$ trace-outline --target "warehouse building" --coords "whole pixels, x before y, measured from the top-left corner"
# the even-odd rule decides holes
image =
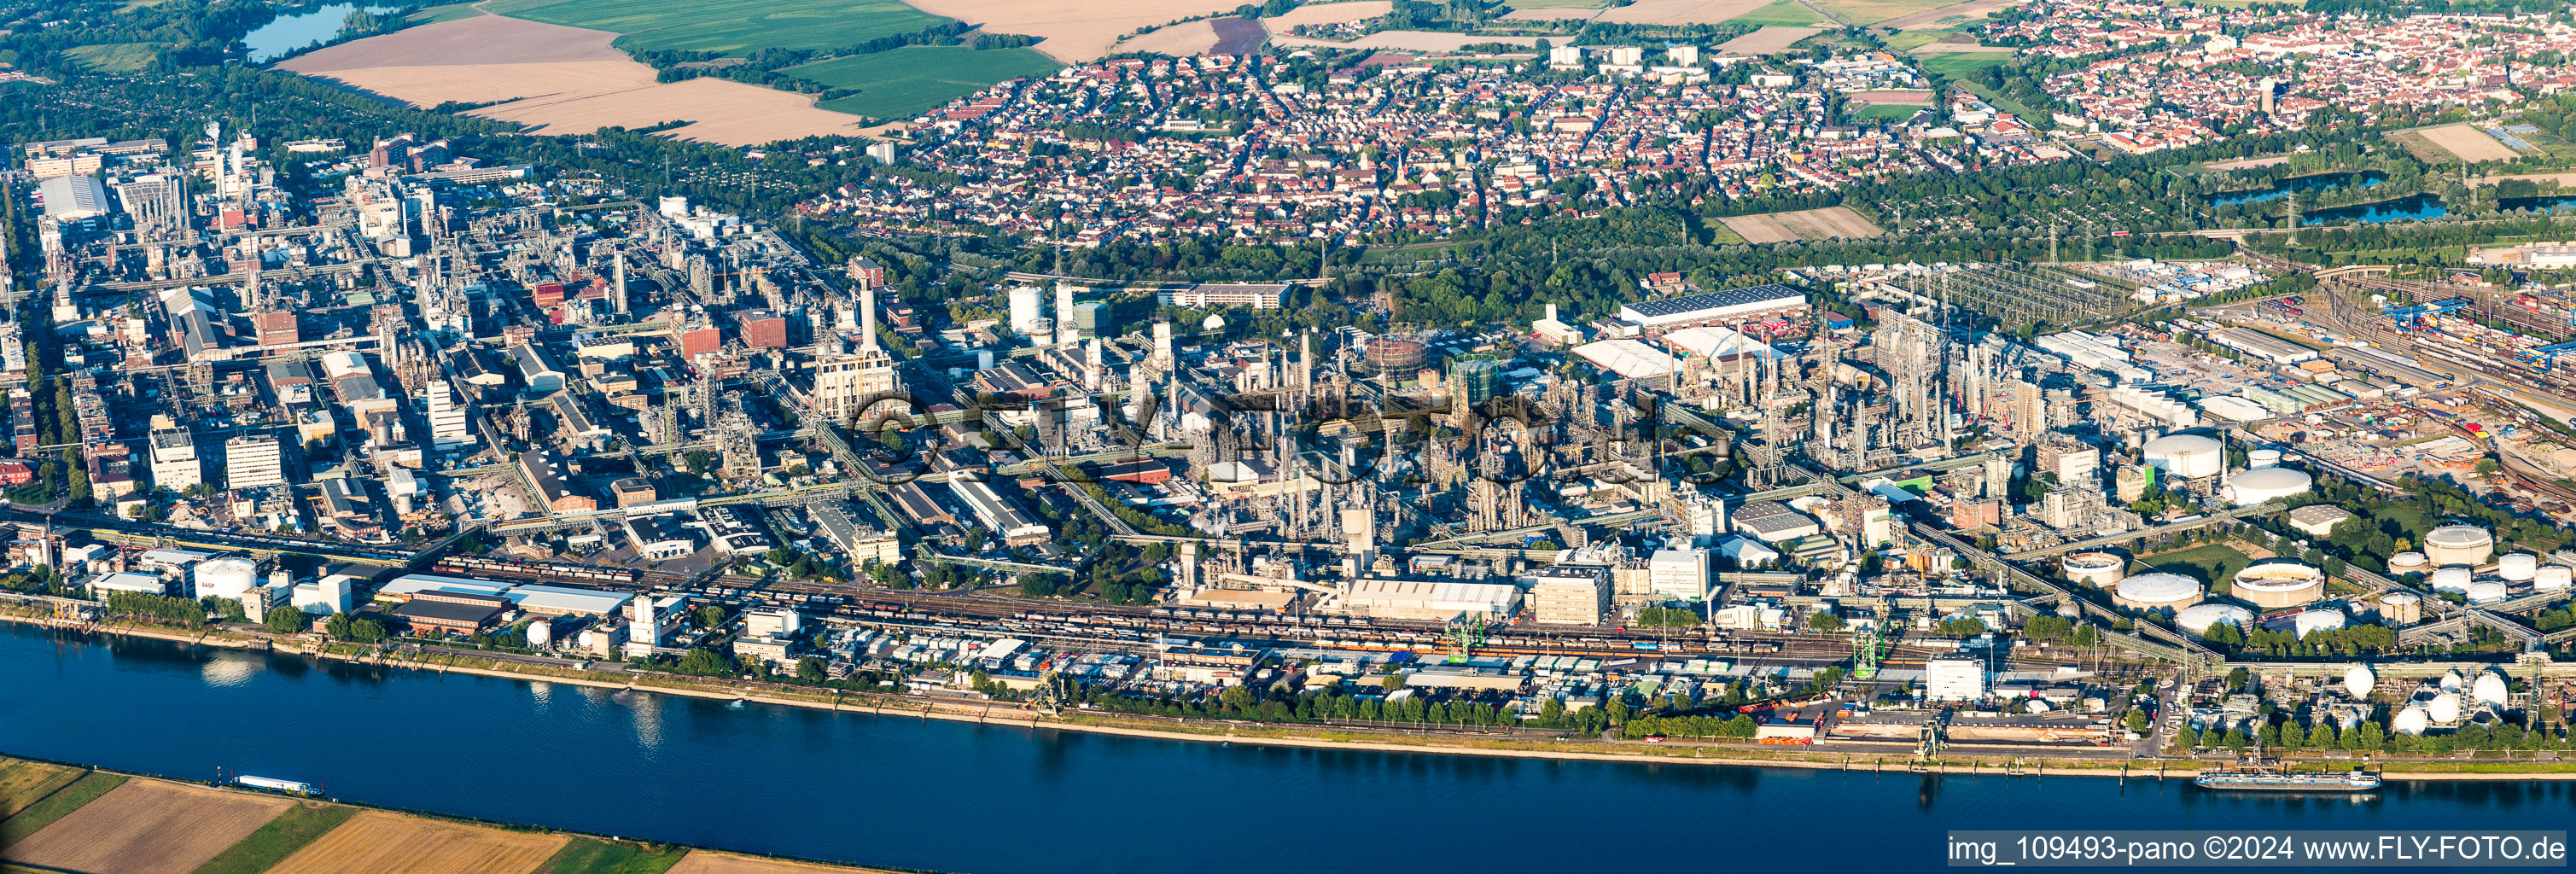
[[[1736,530],[1768,543],[1780,543],[1818,534],[1822,530],[1814,519],[1798,512],[1779,502],[1767,501],[1753,501],[1738,507],[1731,521]]]
[[[2318,358],[2315,351],[2260,332],[2238,328],[2227,328],[2208,333],[2209,340],[2218,344],[2275,364],[2293,364]]]
[[[1560,565],[1542,569],[1521,579],[1527,587],[1532,622],[1544,625],[1598,625],[1609,608],[1612,591],[1609,568],[1596,565]]]
[[[1808,308],[1804,292],[1784,285],[1768,284],[1747,288],[1731,289],[1629,304],[1620,308],[1620,318],[1650,333],[1658,334],[1687,327],[1782,319],[1802,313]]]
[[[872,514],[862,514],[856,506],[845,500],[816,504],[807,511],[825,537],[846,555],[856,565],[862,566],[871,561],[892,564],[901,560],[901,543],[894,533],[874,523]]]
[[[1337,601],[1341,609],[1350,614],[1380,618],[1443,621],[1469,616],[1500,620],[1513,615],[1521,595],[1518,587],[1510,584],[1400,579],[1361,579],[1350,582]]]

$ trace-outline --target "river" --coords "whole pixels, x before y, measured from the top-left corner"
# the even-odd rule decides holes
[[[748,705],[485,677],[445,676],[138,640],[106,642],[8,625],[0,637],[0,752],[205,780],[218,769],[315,782],[345,800],[615,835],[851,862],[963,872],[1317,872],[1392,865],[1408,871],[1523,872],[1790,867],[1797,870],[1918,869],[1940,864],[1943,832],[1955,828],[2565,828],[2576,794],[2571,783],[2400,783],[2366,796],[2289,797],[2202,792],[2179,781],[1908,775],[1381,754],[1164,741]]]

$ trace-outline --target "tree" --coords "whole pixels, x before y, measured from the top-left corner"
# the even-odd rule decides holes
[[[288,608],[274,608],[269,610],[264,618],[264,623],[271,631],[282,634],[296,634],[305,631],[308,623],[307,617],[300,609]]]
[[[693,617],[700,628],[713,629],[724,623],[725,615],[724,607],[717,605],[705,605],[696,609],[693,613]]]
[[[2149,724],[2148,718],[2143,710],[2133,708],[2128,711],[2124,718],[2124,723],[2130,732],[2143,734],[2147,731]]]
[[[1836,614],[1824,612],[1818,612],[1810,615],[1806,624],[1809,629],[1829,634],[1843,631],[1847,626],[1846,620]]]
[[[826,681],[828,674],[824,662],[817,658],[808,657],[798,660],[796,667],[796,675],[799,680],[806,683],[820,683]]]
[[[2244,667],[2238,667],[2230,670],[2226,677],[2227,682],[2230,693],[2242,692],[2250,680],[2250,673]]]

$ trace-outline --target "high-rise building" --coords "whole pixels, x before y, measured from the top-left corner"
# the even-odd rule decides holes
[[[240,489],[284,485],[281,444],[275,435],[244,435],[228,439],[225,444],[225,461],[226,483],[229,488]]]
[[[1704,600],[1709,593],[1708,555],[1705,549],[1663,549],[1655,552],[1648,562],[1650,592],[1656,597],[1695,600]]]
[[[203,475],[197,450],[192,433],[182,428],[155,430],[150,436],[150,456],[153,486],[176,493],[203,483]]]
[[[859,290],[862,321],[859,348],[854,352],[829,355],[817,363],[815,398],[816,412],[838,421],[853,420],[866,410],[870,402],[897,391],[898,379],[893,358],[879,343],[877,337],[877,316],[874,287],[864,285]]]
[[[435,447],[442,451],[472,445],[476,442],[469,425],[469,411],[465,405],[459,402],[451,385],[444,377],[431,379],[426,386],[427,415]]]

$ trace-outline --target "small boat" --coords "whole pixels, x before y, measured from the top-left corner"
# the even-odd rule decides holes
[[[2236,790],[2329,792],[2367,791],[2379,788],[2382,780],[2379,774],[2358,768],[2344,773],[2294,773],[2278,763],[2248,759],[2238,764],[2202,772],[2194,778],[2194,783],[2202,788]]]

